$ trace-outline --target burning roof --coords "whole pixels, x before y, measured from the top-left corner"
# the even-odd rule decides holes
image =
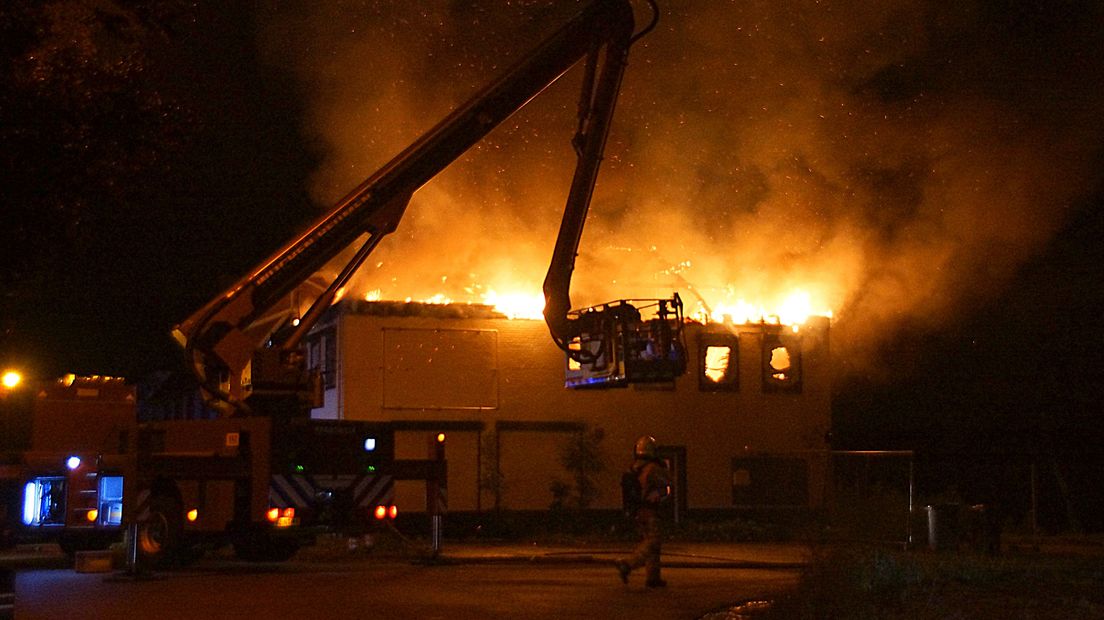
[[[446,303],[433,303],[409,301],[371,301],[355,299],[345,299],[336,304],[339,312],[360,315],[392,317],[447,319],[508,319],[507,315],[497,311],[491,306],[480,304]]]
[[[1016,33],[1018,16],[984,4],[901,0],[874,4],[705,2],[665,7],[660,28],[635,45],[575,271],[573,302],[577,307],[627,297],[664,297],[679,289],[691,313],[698,298],[708,315],[746,299],[752,311],[723,312],[738,321],[782,314],[777,309],[795,289],[810,295],[813,314],[828,311],[847,327],[841,343],[852,360],[903,322],[940,323],[968,300],[991,294],[1052,236],[1073,204],[1101,179],[1095,156],[1104,139],[1099,72],[1083,76],[1086,60],[1100,52],[1093,19],[1050,24],[1068,29],[1068,42],[1035,55]],[[345,193],[507,65],[576,8],[571,2],[372,3],[357,7],[346,3],[300,1],[269,12],[262,29],[270,60],[290,68],[309,94],[308,132],[328,147],[313,190],[322,205]],[[544,93],[414,196],[406,219],[359,278],[357,295],[379,290],[378,299],[427,299],[440,294],[479,302],[489,289],[539,291],[570,179],[578,73]]]

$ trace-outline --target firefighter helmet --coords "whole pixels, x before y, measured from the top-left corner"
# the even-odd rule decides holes
[[[656,458],[656,446],[657,446],[655,438],[650,436],[642,436],[635,442],[634,453],[635,457],[639,459],[652,459]]]

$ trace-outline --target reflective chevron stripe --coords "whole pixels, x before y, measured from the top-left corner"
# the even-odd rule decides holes
[[[308,494],[304,494],[302,489],[294,482],[293,477],[281,476],[277,475],[272,477],[272,481],[270,485],[269,501],[270,505],[281,508],[290,507],[306,507],[310,505],[310,500],[313,499],[313,491]]]
[[[389,476],[365,476],[353,492],[354,505],[361,507],[369,507],[375,505],[389,504],[393,503],[394,493],[394,480]]]
[[[394,492],[394,485],[392,476],[367,474],[363,475],[274,475],[270,486],[269,501],[272,506],[282,508],[287,507],[306,508],[312,506],[319,495],[326,493],[351,493],[353,506],[366,507],[391,502]]]

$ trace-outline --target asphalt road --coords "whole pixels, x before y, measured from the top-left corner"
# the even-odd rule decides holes
[[[383,618],[394,619],[573,618],[696,619],[712,611],[748,600],[769,598],[795,583],[798,573],[799,550],[766,546],[725,547],[684,545],[671,549],[664,575],[670,586],[660,590],[645,590],[640,574],[634,574],[628,586],[621,584],[611,563],[618,549],[538,549],[522,547],[468,547],[446,549],[441,562],[427,563],[398,558],[362,556],[301,558],[284,564],[249,564],[218,558],[206,559],[187,569],[158,572],[150,579],[128,579],[123,572],[78,573],[69,568],[24,568],[16,574],[16,619],[57,618]]]

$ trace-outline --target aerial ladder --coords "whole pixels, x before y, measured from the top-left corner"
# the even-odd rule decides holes
[[[577,129],[572,141],[578,159],[543,290],[546,302],[544,314],[553,341],[568,356],[567,387],[612,387],[638,382],[670,381],[685,371],[681,301],[677,295],[665,300],[623,300],[572,312],[569,290],[577,252],[632,42],[654,27],[659,10],[651,0],[652,24],[635,35],[632,5],[626,0],[593,0],[539,46],[345,196],[329,212],[232,286],[176,326],[173,333],[183,348],[206,396],[226,415],[291,415],[319,402],[318,378],[306,371],[300,343],[379,243],[397,228],[413,193],[579,62],[585,60]],[[289,297],[330,261],[359,242],[355,252],[301,316],[293,316]],[[289,310],[273,318],[273,308]]]

